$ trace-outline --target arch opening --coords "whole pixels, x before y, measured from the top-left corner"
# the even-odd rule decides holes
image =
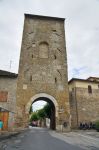
[[[32,102],[31,106],[32,105],[39,101],[43,101],[47,102],[45,105],[45,106],[49,106],[48,115],[45,116],[45,118],[42,118],[45,120],[38,120],[38,126],[41,127],[48,127],[48,125],[50,129],[55,130],[56,128],[56,119],[55,115],[56,117],[55,112],[56,112],[54,103],[48,98],[44,97],[40,97],[36,99]],[[48,124],[49,122],[49,126]],[[46,105],[47,104],[49,105]],[[39,110],[38,111],[39,113]]]
[[[55,130],[56,128],[56,118],[58,118],[58,104],[55,98],[52,96],[48,94],[44,93],[41,93],[37,94],[32,97],[31,98],[29,102],[27,104],[25,108],[25,111],[28,116],[31,105],[38,101],[42,100],[46,102],[51,106],[51,110],[50,123],[50,129],[51,129]]]

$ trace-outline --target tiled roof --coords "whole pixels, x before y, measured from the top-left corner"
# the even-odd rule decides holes
[[[8,71],[0,70],[0,77],[4,77],[15,78],[19,75],[15,73],[13,73]]]
[[[98,83],[99,85],[99,81],[95,80],[82,79],[77,78],[73,78],[67,82],[69,83],[69,84],[74,81],[76,81],[87,82],[94,83]]]

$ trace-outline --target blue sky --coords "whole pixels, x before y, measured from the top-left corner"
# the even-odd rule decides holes
[[[0,57],[0,69],[2,69],[14,72],[18,72],[19,59],[21,46],[22,32],[23,31],[24,13],[28,13],[33,14],[49,16],[63,17],[66,18],[65,25],[66,37],[66,41],[68,64],[68,71],[69,79],[73,77],[80,78],[86,78],[90,76],[98,76],[99,78],[99,0],[61,0],[63,1],[57,0],[5,0],[0,0]]]

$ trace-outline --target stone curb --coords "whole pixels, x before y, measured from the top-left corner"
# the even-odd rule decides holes
[[[4,133],[0,135],[0,141],[2,141],[10,138],[14,136],[17,136],[18,134],[22,134],[21,133],[26,131],[27,130],[29,129],[27,128],[13,132]]]
[[[13,133],[3,134],[0,135],[0,141],[2,141],[8,139],[21,133],[22,132],[17,132]]]

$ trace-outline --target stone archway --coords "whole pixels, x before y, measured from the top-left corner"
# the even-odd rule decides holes
[[[47,98],[51,100],[53,103],[56,109],[56,117],[58,117],[58,104],[55,98],[52,96],[48,94],[44,93],[41,93],[37,94],[32,97],[31,98],[29,102],[27,103],[26,108],[26,112],[28,115],[30,107],[33,102],[37,99],[41,97]]]
[[[54,130],[56,129],[56,119],[58,116],[58,104],[54,97],[45,93],[40,93],[38,94],[37,94],[30,98],[30,101],[27,103],[25,112],[28,116],[29,113],[29,110],[32,104],[37,101],[42,100],[43,100],[47,102],[51,105],[51,113],[50,122],[51,120],[50,124],[50,128]]]

